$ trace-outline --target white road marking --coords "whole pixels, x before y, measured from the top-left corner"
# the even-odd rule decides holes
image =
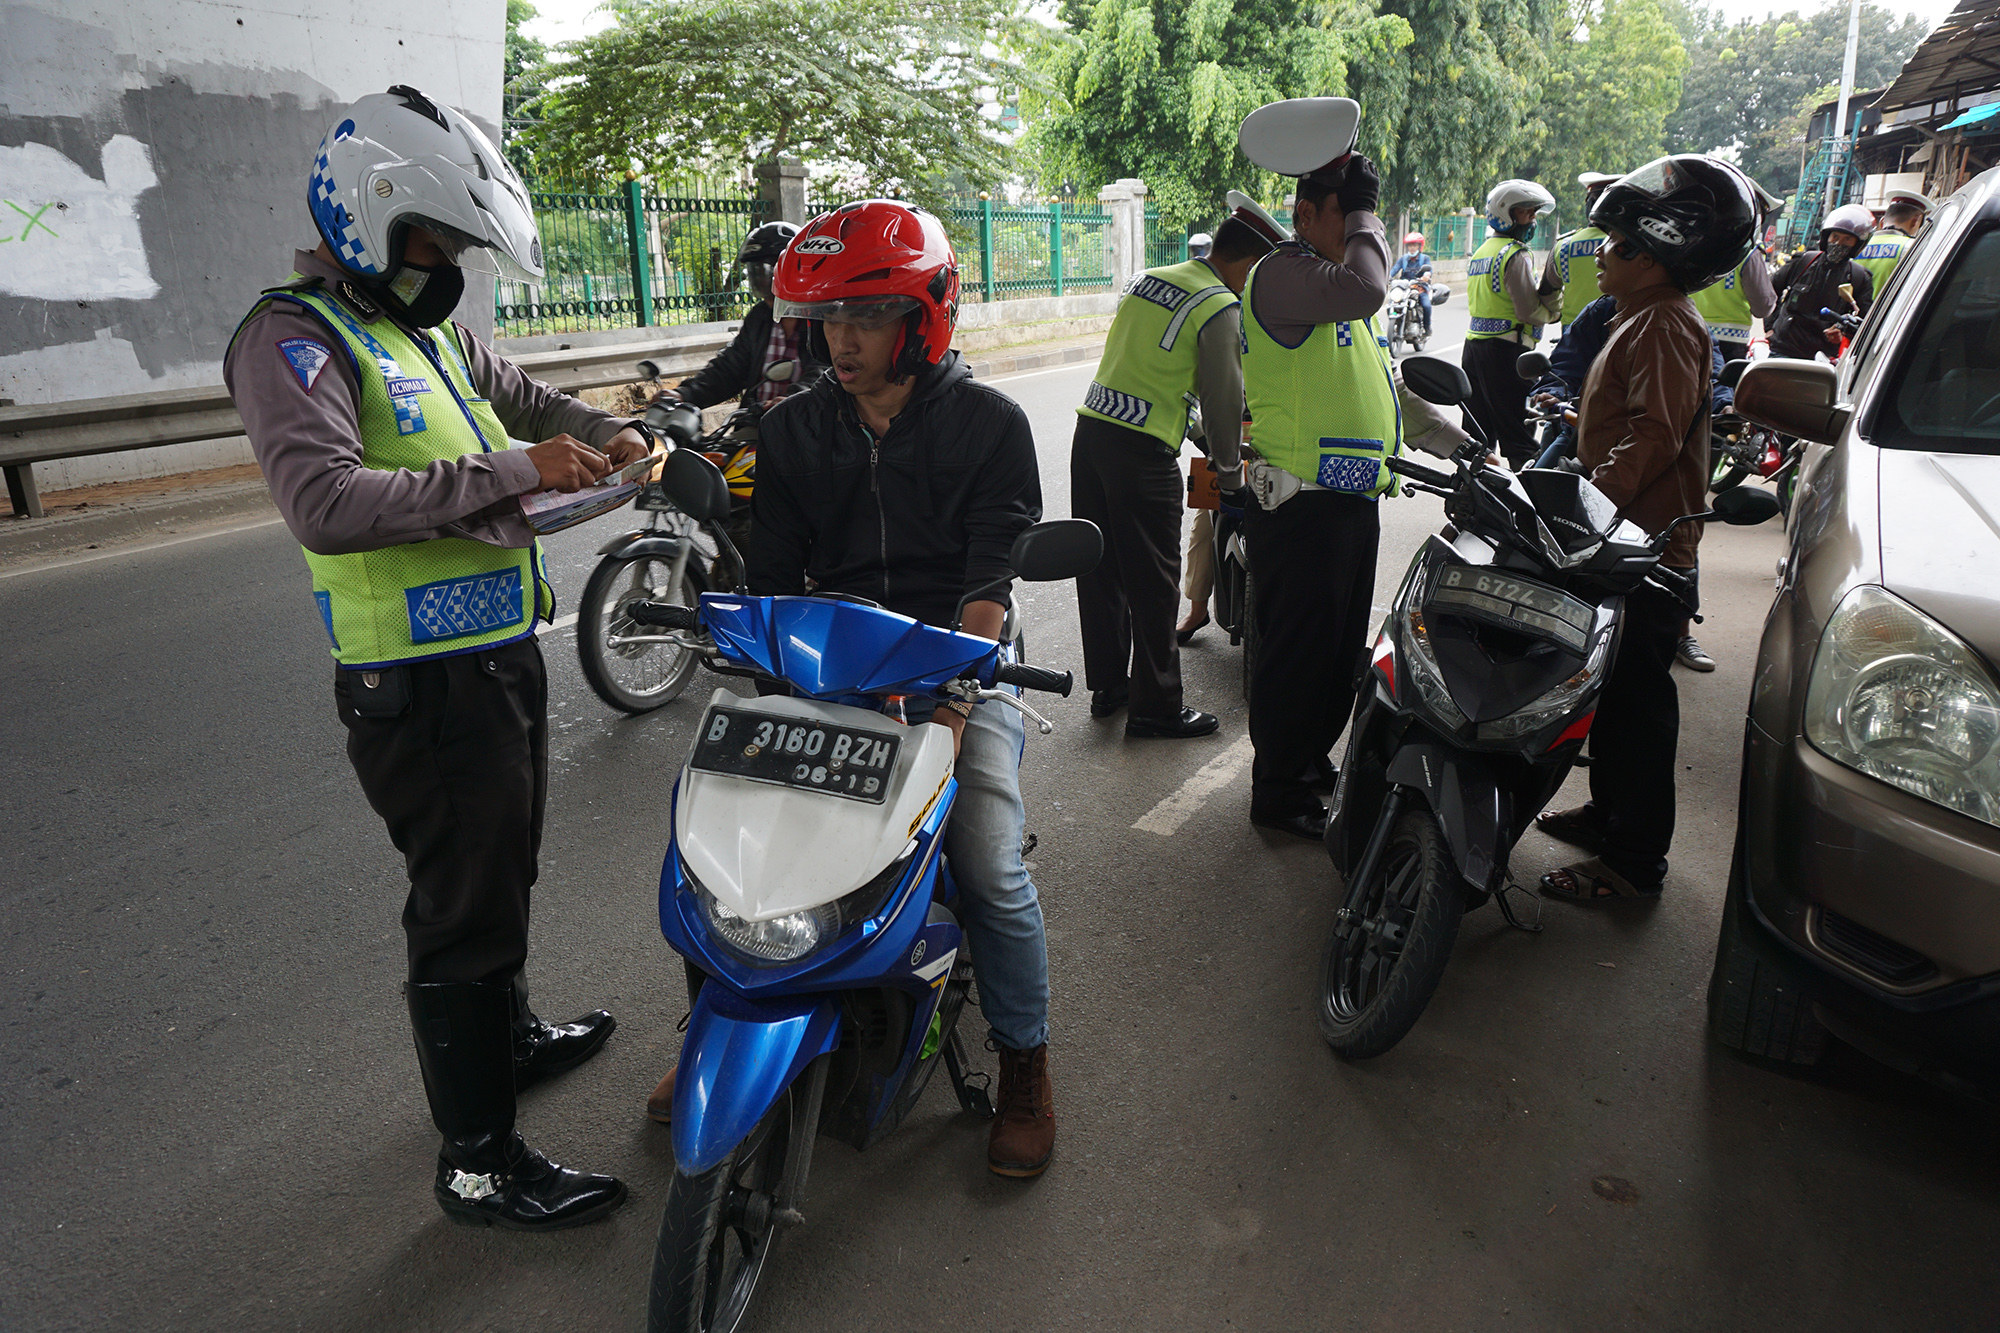
[[[1034,370],[1012,373],[980,382],[991,384],[1064,371],[1093,368],[1098,363],[1088,360],[1078,361]]]
[[[143,543],[138,543],[0,570],[0,579],[71,567],[111,558],[141,554],[186,543],[268,527],[283,522],[282,518],[275,517],[266,519]]]
[[[1130,827],[1170,838],[1213,796],[1233,782],[1253,756],[1252,742],[1247,734],[1216,756]]]
[[[579,620],[579,613],[573,612],[552,622],[538,627],[536,631],[537,635],[545,635],[555,633],[574,625]]]

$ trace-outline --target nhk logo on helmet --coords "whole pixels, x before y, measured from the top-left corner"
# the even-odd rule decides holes
[[[798,241],[793,248],[795,253],[803,255],[830,255],[844,252],[844,242],[837,237],[825,236],[813,236]]]

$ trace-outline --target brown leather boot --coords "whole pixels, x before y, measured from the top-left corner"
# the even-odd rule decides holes
[[[1052,1155],[1055,1132],[1051,1083],[1047,1072],[1047,1043],[1021,1052],[995,1043],[1001,1067],[997,1113],[989,1134],[989,1167],[995,1174],[1016,1178],[1032,1178],[1044,1172]]]
[[[651,1120],[664,1124],[671,1124],[672,1107],[677,1069],[677,1065],[670,1069],[647,1099],[646,1114]]]

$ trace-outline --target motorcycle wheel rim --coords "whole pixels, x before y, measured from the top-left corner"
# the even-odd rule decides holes
[[[1324,1002],[1332,1018],[1345,1026],[1359,1021],[1387,987],[1407,942],[1424,886],[1422,847],[1412,838],[1399,835],[1391,839],[1375,883],[1366,888],[1354,910],[1360,919],[1337,949]]]
[[[723,1203],[723,1212],[707,1255],[702,1328],[719,1332],[735,1329],[744,1315],[778,1231],[775,1223],[759,1236],[731,1218],[741,1214],[741,1204],[753,1191],[772,1195],[781,1185],[791,1140],[791,1093],[787,1093],[735,1153],[730,1172],[730,1187]]]

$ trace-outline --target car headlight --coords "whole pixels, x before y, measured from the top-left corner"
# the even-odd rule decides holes
[[[1806,701],[1804,731],[1809,742],[1829,758],[1920,797],[1991,824],[2000,825],[2000,688],[1987,668],[1959,638],[1919,610],[1879,586],[1864,585],[1851,590],[1828,620],[1814,661]]]
[[[1408,674],[1424,704],[1452,730],[1464,727],[1468,719],[1451,697],[1445,684],[1429,639],[1428,631],[1421,610],[1413,605],[1396,612],[1396,619],[1400,624],[1399,639],[1403,648]]]
[[[1597,686],[1602,677],[1604,661],[1612,636],[1608,633],[1600,637],[1582,669],[1521,709],[1503,718],[1478,725],[1478,737],[1482,740],[1505,740],[1531,735],[1552,723],[1575,707],[1578,701]]]
[[[741,917],[716,899],[697,881],[695,886],[707,926],[721,942],[754,962],[781,963],[800,959],[840,933],[838,904],[830,903],[763,921],[751,921]]]

